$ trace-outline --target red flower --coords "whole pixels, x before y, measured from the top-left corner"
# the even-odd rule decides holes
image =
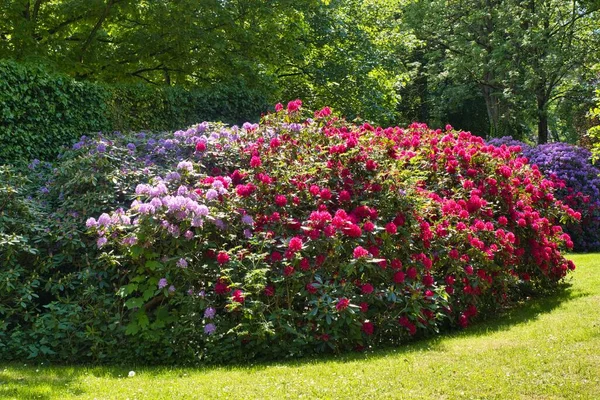
[[[431,275],[427,274],[428,275],[424,275],[422,281],[423,285],[428,286],[432,286],[434,283],[434,279]]]
[[[271,285],[269,285],[264,288],[264,292],[266,296],[270,297],[274,296],[275,292],[275,288]]]
[[[397,233],[397,229],[396,225],[392,222],[391,222],[387,224],[386,223],[385,229],[388,234],[395,234]]]
[[[316,185],[311,185],[309,189],[309,192],[314,196],[318,195],[320,192],[320,188]]]
[[[400,271],[399,271],[394,274],[393,279],[395,283],[403,283],[405,280],[405,276],[404,272]]]
[[[205,151],[206,149],[207,148],[205,143],[201,141],[199,141],[196,145],[195,147],[196,151],[201,152]]]
[[[284,269],[283,273],[285,277],[292,275],[295,271],[293,266],[286,266]]]
[[[340,312],[345,310],[349,306],[350,302],[347,298],[343,297],[344,298],[339,299],[335,306],[337,310],[338,311]]]
[[[278,112],[283,110],[283,105],[281,103],[277,103],[275,106],[275,111]]]
[[[275,202],[277,206],[282,207],[283,207],[287,204],[287,200],[286,196],[282,195],[277,195],[275,198]]]
[[[373,323],[368,320],[367,320],[362,323],[362,328],[361,328],[364,333],[370,336],[371,335],[374,333],[374,327]]]
[[[411,279],[415,279],[417,275],[417,271],[416,268],[412,267],[407,270],[407,276]]]
[[[299,267],[300,265],[300,269],[304,271],[308,271],[310,268],[310,264],[308,259],[304,258],[300,261]]]
[[[250,166],[253,168],[257,168],[261,166],[262,165],[262,161],[261,161],[260,157],[256,156],[253,156],[250,161]]]
[[[356,238],[360,237],[362,235],[362,231],[360,227],[354,223],[343,228],[343,233],[349,237]]]
[[[374,287],[370,283],[366,283],[361,286],[361,290],[362,294],[370,294],[374,291]]]
[[[279,138],[275,137],[270,140],[270,144],[269,145],[271,149],[276,148],[280,146],[281,144],[281,142]]]
[[[364,302],[361,302],[359,306],[361,312],[366,313],[368,312],[369,307],[368,303]]]
[[[256,188],[253,184],[249,183],[250,184],[244,185],[241,184],[236,186],[236,192],[238,196],[243,197],[247,197],[251,195],[256,189]]]
[[[215,293],[218,295],[223,295],[229,292],[229,288],[226,282],[222,279],[220,279],[215,285]]]
[[[303,245],[303,242],[301,238],[296,236],[297,237],[294,237],[290,240],[288,248],[293,253],[297,252],[301,250]]]
[[[310,283],[306,285],[306,287],[307,291],[311,294],[315,294],[317,292],[317,288],[312,285],[314,284],[310,284]]]
[[[296,111],[299,110],[302,105],[302,101],[299,99],[295,99],[297,100],[290,101],[287,106],[287,109],[288,113],[291,113]]]
[[[370,221],[368,221],[363,224],[363,229],[368,232],[372,232],[375,228],[374,224]]]
[[[222,265],[225,264],[230,261],[230,256],[224,251],[222,251],[218,253],[217,258],[217,262]]]
[[[366,169],[369,171],[373,171],[377,169],[378,165],[374,160],[369,159],[366,163]]]
[[[338,198],[339,202],[347,202],[351,200],[351,196],[349,192],[345,190],[343,190],[339,193]]]
[[[232,297],[234,301],[239,303],[243,303],[245,299],[245,296],[242,290],[236,289],[238,290],[234,290]]]
[[[332,194],[330,190],[326,188],[325,188],[320,191],[320,197],[324,200],[329,200],[332,198]]]
[[[354,249],[353,254],[354,258],[357,259],[366,257],[370,254],[369,253],[367,250],[360,246],[358,246]]]

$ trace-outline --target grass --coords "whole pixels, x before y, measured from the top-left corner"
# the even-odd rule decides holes
[[[39,365],[0,365],[0,399],[171,399],[175,398],[246,399],[286,398],[353,399],[385,398],[396,399],[600,399],[600,254],[571,255],[578,267],[572,276],[571,285],[552,297],[533,300],[502,317],[453,334],[417,342],[395,349],[362,354],[246,366],[194,369],[190,368],[142,367],[121,368],[113,367],[59,367]],[[127,377],[130,368],[136,371],[135,377]]]

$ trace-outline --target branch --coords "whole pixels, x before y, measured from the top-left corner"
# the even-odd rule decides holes
[[[97,32],[101,27],[103,23],[108,16],[113,5],[117,3],[120,0],[108,0],[103,12],[85,41],[81,49],[80,58],[80,62],[83,62],[83,57],[88,48]]]

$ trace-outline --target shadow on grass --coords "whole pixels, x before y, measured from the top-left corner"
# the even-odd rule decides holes
[[[477,323],[465,330],[446,332],[442,334],[395,346],[387,346],[363,353],[346,353],[339,355],[320,355],[281,361],[260,361],[250,364],[234,364],[222,366],[208,366],[199,368],[162,366],[151,367],[139,366],[134,367],[112,366],[54,366],[48,370],[42,366],[37,373],[34,367],[26,367],[15,364],[6,366],[4,371],[0,370],[0,398],[33,399],[45,399],[60,398],[64,395],[80,395],[85,394],[80,381],[86,375],[98,378],[127,379],[128,370],[132,369],[151,374],[158,374],[169,371],[185,373],[191,369],[198,371],[211,372],[238,370],[255,372],[276,366],[293,367],[312,366],[331,362],[346,363],[392,357],[401,357],[419,352],[444,351],[444,340],[448,338],[476,337],[509,329],[520,324],[534,321],[542,315],[552,312],[558,307],[576,299],[590,295],[591,294],[564,284],[560,290],[551,296],[530,299],[517,307],[500,316]]]
[[[60,394],[79,395],[84,393],[77,379],[79,374],[67,373],[62,372],[58,375],[54,369],[51,373],[45,373],[44,368],[36,369],[32,369],[35,367],[16,367],[12,368],[7,368],[0,372],[0,398],[5,399],[50,399],[61,398]]]
[[[544,297],[535,297],[523,302],[514,308],[508,310],[504,314],[492,317],[478,322],[464,330],[458,330],[446,331],[440,334],[397,345],[381,346],[375,350],[362,353],[345,353],[338,355],[319,355],[278,362],[260,361],[249,367],[245,365],[231,365],[235,369],[258,368],[268,368],[274,365],[287,366],[293,366],[314,365],[319,363],[336,362],[343,363],[371,359],[385,358],[392,356],[397,357],[425,351],[444,351],[444,340],[451,338],[460,338],[477,337],[487,334],[510,329],[521,324],[531,322],[565,304],[576,299],[591,295],[591,293],[575,289],[569,284],[563,284],[554,294]]]

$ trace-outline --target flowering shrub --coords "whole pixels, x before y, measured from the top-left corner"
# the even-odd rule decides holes
[[[466,132],[432,130],[418,123],[406,129],[351,125],[324,108],[307,119],[299,99],[266,116],[261,124],[246,124],[240,129],[204,124],[176,132],[172,148],[180,156],[169,171],[160,168],[144,170],[130,206],[91,216],[85,225],[94,233],[107,269],[114,269],[119,278],[117,292],[125,311],[126,334],[159,351],[195,358],[225,361],[242,357],[286,356],[329,350],[361,349],[373,345],[402,342],[413,336],[432,334],[453,326],[466,327],[481,314],[496,313],[531,290],[551,290],[575,266],[561,256],[560,250],[574,244],[557,223],[580,218],[579,214],[554,197],[555,183],[527,164],[514,148],[492,146]]]
[[[590,151],[584,148],[564,143],[552,143],[532,147],[508,137],[492,140],[488,143],[498,146],[504,144],[511,146],[520,146],[524,156],[529,159],[530,164],[535,164],[557,186],[556,197],[582,214],[581,222],[571,222],[564,223],[563,227],[573,240],[575,251],[594,251],[600,249],[600,169],[592,163]]]

